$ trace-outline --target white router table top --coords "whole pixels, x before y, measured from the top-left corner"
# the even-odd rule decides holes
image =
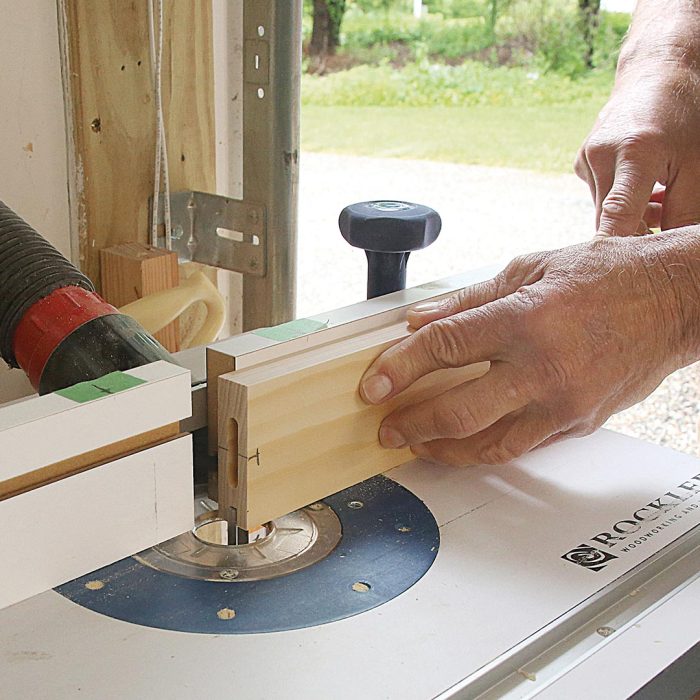
[[[648,566],[655,554],[672,550],[679,538],[696,539],[700,517],[699,459],[601,430],[593,436],[552,446],[503,467],[445,468],[416,461],[393,470],[389,475],[416,493],[432,511],[440,526],[441,546],[434,565],[416,585],[392,601],[363,614],[326,625],[287,632],[250,635],[198,635],[146,628],[107,618],[80,607],[51,591],[0,612],[0,697],[97,698],[101,700],[156,697],[317,698],[434,698],[541,633],[547,627],[557,628],[570,613],[621,583],[632,569]],[[700,637],[696,614],[680,620],[676,647],[660,644],[658,654],[648,652],[625,687],[642,685]],[[613,548],[599,547],[616,556],[597,572],[561,558],[580,545],[595,545],[594,536],[614,528],[635,530]],[[685,580],[685,605],[698,609],[698,585]],[[566,698],[592,698],[590,685],[566,690]],[[538,684],[523,678],[526,687],[512,697],[526,697]],[[615,635],[599,642],[614,650]],[[635,517],[649,518],[657,517],[635,526]]]

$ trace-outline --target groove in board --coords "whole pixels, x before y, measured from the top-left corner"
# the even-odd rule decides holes
[[[7,480],[0,482],[0,501],[20,494],[95,467],[167,441],[179,436],[179,423],[176,422],[96,449],[36,470],[31,471]]]
[[[381,419],[401,405],[427,399],[466,381],[482,376],[488,369],[489,363],[480,363],[461,368],[440,370],[424,377],[392,400],[381,406],[366,405],[360,398],[358,388],[360,378],[371,363],[382,351],[409,334],[404,322],[284,358],[227,374],[219,378],[219,507],[236,509],[239,527],[250,529],[414,458],[409,449],[390,450],[382,448],[377,438]]]

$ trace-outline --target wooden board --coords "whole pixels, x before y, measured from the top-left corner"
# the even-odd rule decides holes
[[[441,370],[421,379],[395,399],[382,406],[367,406],[359,396],[358,385],[365,370],[382,351],[408,334],[406,323],[399,323],[329,345],[224,375],[219,380],[219,509],[235,508],[239,527],[250,529],[412,459],[410,449],[386,450],[378,442],[378,430],[382,419],[400,405],[432,397],[460,383],[483,375],[488,368],[488,362],[457,369]]]
[[[180,434],[179,424],[173,423],[102,447],[91,451],[36,470],[25,473],[5,481],[0,482],[0,501],[98,466],[172,439]]]
[[[0,560],[3,566],[0,581],[0,608],[8,606],[180,534],[193,526],[192,445],[188,435],[0,502]]]
[[[418,303],[437,300],[479,279],[488,278],[495,268],[465,273],[355,304],[311,317],[327,326],[318,331],[285,341],[271,339],[254,331],[220,341],[208,347],[206,352],[208,389],[207,406],[210,454],[216,454],[218,443],[218,414],[219,410],[218,379],[221,375],[291,355],[295,353],[353,337],[404,320],[408,308]]]
[[[119,308],[153,293],[179,286],[178,256],[175,252],[140,243],[125,243],[100,250],[100,256],[102,283],[102,296],[110,303]],[[177,352],[180,348],[179,323],[177,319],[154,334],[155,338],[171,352]]]
[[[58,463],[63,463],[70,469],[71,460],[114,443],[169,425],[189,416],[191,412],[191,384],[189,370],[161,361],[125,372],[146,382],[133,388],[85,403],[77,403],[58,394],[33,397],[0,407],[0,483]]]

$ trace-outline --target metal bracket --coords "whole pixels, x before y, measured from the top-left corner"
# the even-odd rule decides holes
[[[195,262],[259,277],[266,276],[266,206],[202,192],[184,191],[170,194],[171,234],[172,250],[177,252],[180,260],[184,262]],[[159,201],[158,224],[164,224],[164,200]],[[158,237],[158,247],[167,247],[165,237]]]

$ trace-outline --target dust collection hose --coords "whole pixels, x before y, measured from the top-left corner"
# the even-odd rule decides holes
[[[21,367],[40,394],[48,393],[119,370],[125,370],[160,360],[174,361],[169,353],[133,319],[123,314],[98,296],[91,281],[69,262],[46,240],[7,206],[0,201],[0,355],[12,367]]]

